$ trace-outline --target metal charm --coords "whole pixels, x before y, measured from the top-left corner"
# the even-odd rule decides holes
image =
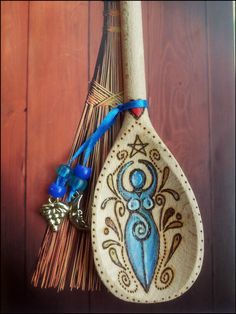
[[[83,215],[83,211],[80,207],[80,204],[83,194],[81,194],[77,193],[70,203],[70,207],[69,218],[70,221],[77,229],[82,230],[89,230],[89,226],[87,224],[84,220]]]
[[[66,204],[62,202],[60,202],[58,198],[56,199],[51,198],[53,197],[49,197],[49,203],[43,205],[41,209],[41,213],[43,217],[47,220],[53,231],[57,231],[59,230],[63,220],[65,216],[66,216],[70,209],[70,207]]]

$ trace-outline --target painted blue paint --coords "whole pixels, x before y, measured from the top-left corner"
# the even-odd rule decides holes
[[[159,245],[159,241],[158,232],[155,224],[150,213],[142,211],[142,214],[139,210],[139,213],[135,213],[130,216],[127,222],[125,230],[125,239],[128,256],[133,269],[138,279],[142,285],[145,291],[148,291],[154,274],[158,259]]]
[[[153,277],[158,260],[159,254],[159,235],[158,230],[152,216],[151,211],[154,206],[154,202],[152,198],[155,192],[157,185],[157,174],[155,169],[149,161],[145,160],[140,160],[138,161],[146,165],[152,177],[151,183],[149,187],[143,190],[146,180],[146,175],[142,169],[136,169],[131,172],[129,179],[134,191],[128,191],[124,188],[123,181],[123,176],[125,172],[133,163],[132,161],[127,163],[122,167],[117,176],[117,181],[118,191],[127,202],[127,207],[130,213],[125,228],[125,242],[128,256],[133,269],[136,276],[146,292],[149,290]]]
[[[132,185],[135,189],[140,189],[145,185],[146,177],[144,171],[143,172],[140,168],[139,170],[135,170],[131,173],[130,177],[130,181]]]
[[[143,203],[142,201],[143,207],[147,210],[149,210],[153,208],[154,207],[154,203],[151,197],[149,196],[143,198]]]
[[[133,198],[129,200],[127,204],[128,209],[131,211],[137,211],[135,210],[139,209],[141,203],[139,199],[137,199]]]

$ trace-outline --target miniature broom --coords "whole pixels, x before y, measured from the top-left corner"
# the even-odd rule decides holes
[[[59,291],[64,289],[67,283],[71,289],[75,288],[85,290],[95,290],[100,289],[101,282],[96,272],[94,265],[90,240],[90,232],[79,230],[71,223],[67,217],[63,220],[60,227],[54,223],[61,220],[57,217],[49,215],[47,217],[52,226],[47,228],[39,253],[38,260],[32,279],[32,284],[36,287],[47,288],[54,287]],[[69,158],[70,159],[78,148],[94,131],[109,111],[109,106],[114,106],[119,103],[123,102],[123,94],[121,56],[119,2],[113,1],[106,1],[104,4],[104,25],[103,34],[93,78],[89,86],[89,90],[80,122],[74,140]],[[115,124],[98,143],[95,148],[89,159],[89,164],[93,169],[93,174],[86,192],[84,196],[82,205],[83,209],[83,216],[80,220],[80,227],[86,228],[85,220],[90,226],[91,218],[91,205],[93,197],[93,193],[97,179],[103,164],[120,128],[122,118],[117,120]]]

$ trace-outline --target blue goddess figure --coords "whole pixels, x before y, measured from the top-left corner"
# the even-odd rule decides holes
[[[159,237],[158,230],[154,221],[151,211],[154,207],[153,197],[155,193],[157,185],[157,172],[151,163],[146,160],[139,160],[139,162],[145,164],[151,175],[151,183],[149,187],[145,189],[144,188],[146,181],[146,173],[141,169],[135,169],[130,172],[129,180],[132,187],[132,191],[125,190],[123,179],[124,174],[129,167],[133,164],[133,160],[127,163],[119,170],[117,177],[117,184],[118,190],[123,199],[127,202],[126,206],[129,212],[129,216],[126,223],[125,230],[125,244],[130,263],[131,263],[134,273],[146,292],[149,290],[158,260],[159,250]]]

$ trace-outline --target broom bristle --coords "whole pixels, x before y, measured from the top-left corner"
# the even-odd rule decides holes
[[[56,233],[47,228],[39,253],[38,260],[32,279],[32,284],[36,287],[47,288],[52,287],[62,291],[68,283],[70,289],[79,289],[92,291],[100,289],[101,283],[94,266],[92,249],[90,237],[90,232],[80,231],[75,228],[67,219],[65,219],[60,230]],[[95,68],[94,76],[91,82],[88,94],[82,116],[76,132],[70,155],[70,158],[78,148],[90,134],[92,134],[109,110],[109,106],[114,106],[119,103],[123,102],[123,85],[122,78],[120,30],[119,5],[119,1],[105,1],[104,18],[104,26],[103,35]],[[115,124],[96,145],[94,150],[90,157],[89,166],[93,168],[93,175],[86,193],[84,194],[82,206],[84,209],[84,217],[90,226],[91,222],[91,208],[93,197],[93,193],[99,173],[120,128],[122,118],[118,118]]]

